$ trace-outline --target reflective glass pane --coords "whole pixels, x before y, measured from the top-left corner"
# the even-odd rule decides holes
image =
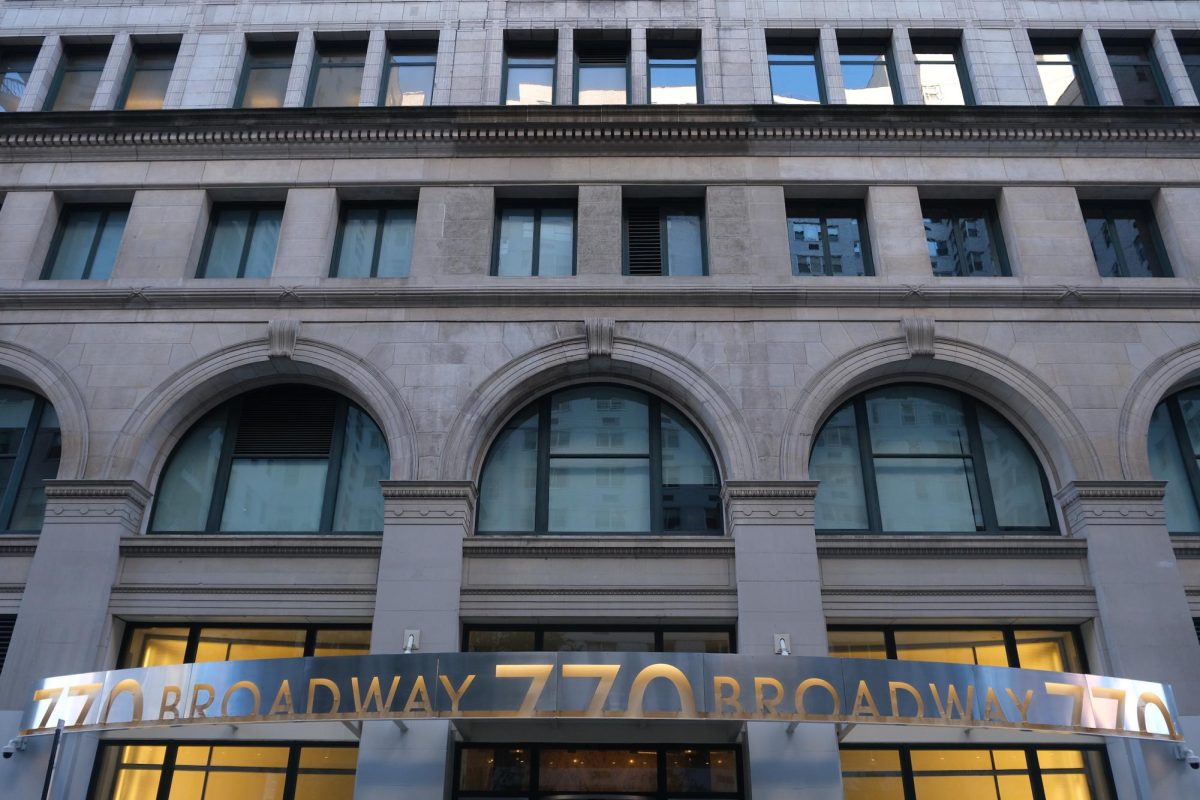
[[[128,210],[123,208],[114,208],[108,210],[92,259],[91,268],[87,278],[94,280],[107,280],[111,275],[120,244],[128,214]]]
[[[120,664],[119,668],[160,666],[182,664],[184,661],[189,632],[188,628],[154,627],[134,627],[130,633],[127,647]]]
[[[1002,527],[1029,528],[1049,528],[1051,523],[1041,476],[1041,467],[1028,445],[1010,425],[989,409],[980,405],[976,407],[989,481],[998,524]]]
[[[52,407],[46,405],[43,410],[27,461],[9,527],[13,531],[36,531],[42,527],[46,499],[44,481],[57,478],[62,448],[62,438],[57,416]],[[5,483],[0,479],[0,488]]]
[[[0,112],[16,112],[23,97],[37,56],[37,49],[16,47],[0,49]]]
[[[1084,204],[1085,221],[1100,275],[1108,277],[1157,277],[1168,273],[1159,257],[1152,211],[1148,206],[1121,206],[1105,204]]]
[[[528,750],[520,748],[488,748],[468,747],[461,750],[458,779],[458,788],[463,791],[488,791],[500,793],[529,791],[532,757]]]
[[[1166,104],[1165,97],[1159,83],[1148,46],[1133,44],[1129,45],[1106,45],[1112,70],[1123,104],[1131,106],[1161,106]]]
[[[222,409],[200,421],[186,435],[173,454],[162,478],[156,495],[152,530],[160,532],[200,532],[206,530],[225,429],[227,412]]]
[[[379,263],[376,270],[378,277],[404,278],[409,276],[415,228],[416,210],[409,208],[391,208],[386,211],[384,218],[384,226],[380,243]]]
[[[579,64],[578,75],[577,101],[579,105],[618,105],[627,103],[627,88],[628,76],[625,64]]]
[[[343,774],[317,774],[301,772],[297,775],[295,792],[292,796],[292,800],[352,800],[354,795],[355,773]]]
[[[258,210],[251,237],[251,243],[246,255],[244,278],[265,278],[271,275],[275,257],[283,209],[263,208]]]
[[[719,631],[664,631],[663,636],[663,652],[728,654],[732,652],[731,638],[729,632]]]
[[[551,402],[551,433],[550,452],[555,455],[575,454],[580,455],[600,454],[649,455],[649,429],[648,408],[645,396],[639,392],[615,387],[586,386],[554,393]]]
[[[1081,661],[1074,638],[1069,631],[1016,631],[1015,636],[1020,668],[1062,672],[1081,672]]]
[[[122,768],[117,773],[110,800],[155,800],[161,776],[161,769],[156,767],[150,768]]]
[[[535,410],[523,417],[510,421],[496,439],[490,450],[480,479],[478,528],[481,532],[532,532],[534,528],[537,485],[538,416]]]
[[[539,237],[538,276],[571,276],[574,265],[574,210],[567,208],[543,208],[541,214]]]
[[[769,57],[769,65],[773,102],[780,104],[817,104],[821,102],[820,76],[815,54],[799,54],[771,53]]]
[[[497,254],[497,274],[501,276],[531,276],[533,268],[533,248],[536,213],[533,208],[515,209],[502,209],[500,216],[499,236]]]
[[[431,103],[435,69],[435,56],[431,54],[426,55],[394,53],[388,74],[384,105],[389,106],[425,106]]]
[[[719,531],[722,526],[720,511],[719,478],[716,466],[705,443],[693,426],[675,411],[663,409],[661,415],[661,458],[664,531],[704,532]]]
[[[162,108],[170,81],[175,57],[174,50],[160,53],[135,54],[127,91],[122,107],[126,110],[156,110]]]
[[[829,645],[829,654],[834,657],[880,659],[887,659],[887,653],[885,636],[883,631],[830,630],[827,634]]]
[[[505,105],[526,105],[543,104],[548,105],[553,102],[554,68],[554,57],[510,57],[506,63],[506,86]]]
[[[238,208],[226,207],[216,209],[212,226],[212,230],[207,254],[201,273],[202,278],[237,278],[245,242],[250,230],[252,212],[251,208]]]
[[[35,403],[34,395],[15,388],[0,387],[0,496],[6,491],[14,464],[14,460],[26,432]],[[0,519],[0,526],[6,521]]]
[[[645,458],[550,458],[549,529],[553,532],[631,533],[648,531],[650,527],[649,461]]]
[[[988,217],[970,215],[944,216],[940,211],[924,218],[927,243],[933,274],[941,276],[998,276],[1004,273],[993,241]]]
[[[1010,667],[1002,632],[997,630],[897,630],[894,634],[898,660],[970,664],[1003,667]],[[921,759],[934,758],[936,754],[926,753]],[[914,758],[914,769],[918,764]]]
[[[62,72],[59,85],[50,111],[83,111],[90,110],[101,75],[102,64],[97,68],[88,68],[83,65],[72,64],[68,58]]]
[[[1099,274],[1104,277],[1121,277],[1122,273],[1120,257],[1118,253],[1119,245],[1105,217],[1087,217],[1085,222],[1089,237],[1093,254],[1096,261]]]
[[[1037,67],[1043,90],[1046,96],[1048,105],[1057,106],[1081,106],[1087,104],[1087,98],[1083,91],[1081,82],[1073,56],[1070,51],[1050,52],[1046,51],[1036,54]]]
[[[704,274],[703,232],[700,214],[695,213],[667,211],[665,215],[666,223],[667,255],[667,274],[675,276],[699,276]]]
[[[69,208],[65,211],[60,230],[60,236],[48,276],[49,279],[82,279],[86,272],[104,213],[103,209],[85,208]]]
[[[283,106],[293,59],[293,49],[292,45],[274,46],[267,44],[252,45],[246,59],[244,82],[240,106],[244,108],[271,108]]]
[[[380,209],[373,207],[353,207],[343,210],[341,237],[339,242],[338,257],[334,273],[335,277],[352,278],[363,278],[371,276]]]
[[[642,751],[630,750],[586,750],[544,749],[539,755],[539,790],[544,791],[575,792],[653,792],[657,790],[657,752],[653,750]]]
[[[698,81],[698,71],[695,59],[671,59],[655,58],[650,60],[649,71],[650,88],[649,92],[651,104],[697,104],[699,95],[697,89]]]
[[[841,53],[841,64],[847,104],[869,104],[888,105],[896,103],[891,86],[886,51],[871,52],[848,50]]]
[[[1090,783],[1087,774],[1049,774],[1042,772],[1042,784],[1045,800],[1091,800],[1094,796],[1091,790]],[[1039,751],[1039,757],[1044,751]]]
[[[655,652],[655,635],[653,631],[546,631],[543,636],[543,650],[549,652]]]
[[[1190,441],[1191,451],[1195,456],[1200,456],[1200,390],[1193,389],[1178,393],[1177,398],[1182,419],[1187,435],[1182,438],[1185,448]]]
[[[1180,43],[1180,49],[1186,71],[1193,90],[1200,94],[1200,46],[1194,41],[1189,42]]]
[[[304,747],[300,752],[299,767],[301,771],[316,770],[356,770],[358,755],[357,747]]]
[[[304,655],[306,632],[303,628],[204,628],[200,631],[195,663],[281,658],[298,658]],[[241,748],[215,748],[226,760],[235,758],[248,759],[257,758],[252,752]],[[275,750],[270,748],[266,756],[276,757]]]
[[[371,631],[367,629],[323,629],[317,631],[313,655],[318,656],[347,655],[364,655],[369,653],[371,635]],[[350,758],[347,753],[353,754],[353,750],[337,749],[330,749],[334,754]]]
[[[843,749],[840,754],[844,797],[848,800],[903,800],[905,796],[898,751],[878,750]]]
[[[1195,490],[1191,483],[1181,446],[1186,443],[1185,432],[1175,430],[1166,403],[1161,403],[1155,408],[1148,434],[1148,450],[1151,472],[1155,479],[1168,481],[1164,501],[1165,513],[1168,530],[1175,533],[1189,533],[1200,532],[1200,511],[1197,506]]]
[[[287,532],[312,532],[320,529],[328,463],[326,459],[278,459],[257,458],[233,460],[221,525],[221,531],[245,532],[262,531]]]
[[[666,751],[666,787],[669,792],[717,792],[734,793],[739,790],[736,757],[733,750],[677,749]]]
[[[813,480],[819,480],[815,524],[817,529],[834,530],[863,530],[869,527],[854,406],[848,404],[832,416],[823,426],[814,445],[810,461],[810,474]]]
[[[917,454],[970,455],[969,437],[960,398],[955,392],[924,385],[896,385],[871,391],[866,399],[872,450],[877,455],[913,455]]]
[[[314,68],[316,72],[309,105],[315,107],[346,107],[359,105],[365,58],[365,50],[347,49],[319,53]]]
[[[875,459],[874,464],[883,530],[899,532],[974,532],[983,523],[976,494],[970,460],[958,458],[910,458],[889,457]]]
[[[470,630],[467,636],[467,652],[531,652],[535,650],[535,633],[530,630]]]
[[[915,55],[923,99],[926,105],[964,105],[966,101],[959,71],[954,52],[922,52]]]
[[[366,413],[356,407],[347,407],[342,458],[338,482],[333,527],[337,531],[375,532],[383,530],[383,500],[379,482],[388,478],[390,470],[390,458],[386,442],[380,429]]]

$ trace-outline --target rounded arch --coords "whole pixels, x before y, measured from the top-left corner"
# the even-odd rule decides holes
[[[1151,418],[1155,409],[1165,398],[1200,378],[1200,343],[1194,343],[1163,355],[1147,366],[1132,383],[1122,408],[1119,420],[1118,439],[1119,455],[1122,477],[1128,480],[1152,480],[1147,442]]]
[[[687,415],[707,439],[724,480],[748,480],[757,477],[757,461],[748,427],[732,400],[701,370],[682,357],[652,345],[615,336],[611,356],[591,357],[584,336],[548,344],[510,361],[471,393],[450,429],[445,442],[440,473],[442,480],[476,480],[490,444],[504,422],[538,396],[574,382],[607,380],[631,385],[657,394]]]
[[[62,441],[62,449],[58,477],[62,479],[80,479],[85,477],[90,433],[86,409],[81,392],[66,371],[53,362],[29,349],[17,344],[0,342],[0,380],[40,393],[53,407],[58,417]]]
[[[236,395],[271,384],[287,382],[314,384],[342,394],[362,407],[381,428],[389,446],[391,479],[400,480],[413,479],[416,474],[415,426],[408,411],[383,373],[359,357],[334,345],[300,337],[291,358],[270,358],[266,339],[230,346],[208,355],[179,370],[150,392],[130,415],[107,466],[107,475],[131,478],[152,487],[167,458],[190,427],[212,408]]]
[[[782,438],[780,467],[783,479],[807,479],[812,440],[827,417],[849,398],[872,386],[899,379],[940,383],[980,399],[1005,417],[1026,439],[1042,461],[1053,487],[1060,487],[1070,480],[1093,480],[1101,477],[1099,458],[1083,428],[1064,401],[1043,380],[1003,356],[973,344],[939,337],[936,341],[936,357],[913,359],[904,338],[889,339],[861,347],[841,356],[815,376],[793,408]]]

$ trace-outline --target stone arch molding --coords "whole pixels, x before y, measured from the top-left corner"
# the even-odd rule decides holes
[[[7,377],[38,392],[50,402],[58,416],[62,438],[62,449],[58,477],[62,479],[80,479],[85,476],[90,432],[83,395],[67,372],[58,365],[24,346],[0,341],[0,380]]]
[[[913,357],[907,339],[900,337],[865,345],[841,356],[813,377],[789,416],[782,440],[780,468],[784,480],[808,479],[808,461],[814,436],[825,419],[843,402],[876,381],[892,378],[935,380],[980,398],[1006,416],[1037,451],[1055,488],[1073,480],[1095,480],[1101,477],[1100,461],[1085,431],[1068,406],[1050,386],[1028,370],[997,353],[973,344],[940,336],[934,340],[935,357]]]
[[[383,373],[363,359],[335,345],[301,337],[288,349],[289,357],[278,357],[278,347],[266,338],[229,346],[203,357],[174,373],[146,396],[128,418],[105,471],[111,478],[130,478],[151,487],[167,458],[193,423],[218,404],[240,393],[271,384],[291,381],[316,385],[336,391],[355,401],[376,420],[389,444],[391,480],[409,480],[416,476],[416,441],[414,420]]]
[[[707,437],[725,480],[750,480],[758,476],[757,458],[746,422],[724,390],[695,365],[679,355],[650,344],[614,335],[610,344],[598,349],[594,337],[580,336],[554,342],[513,359],[472,392],[448,432],[440,465],[440,477],[444,480],[476,480],[490,444],[506,420],[539,395],[574,381],[608,379],[632,384],[658,394],[689,415]]]
[[[1200,377],[1200,343],[1194,343],[1161,356],[1146,367],[1133,382],[1121,410],[1118,433],[1119,458],[1123,477],[1128,480],[1152,480],[1147,446],[1150,421],[1155,408],[1168,395]]]

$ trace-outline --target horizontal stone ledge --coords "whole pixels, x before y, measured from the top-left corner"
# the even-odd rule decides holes
[[[822,596],[859,597],[995,597],[1077,597],[1094,598],[1095,590],[1090,587],[1044,587],[1038,586],[1016,587],[1009,586],[1003,587],[970,586],[958,587],[946,586],[900,587],[826,587],[822,589]]]
[[[1087,557],[1087,541],[1054,535],[1040,536],[946,536],[942,537],[817,535],[817,551],[820,558],[908,558],[917,559],[938,558],[961,559],[984,558],[988,559],[1011,558],[1083,559]]]
[[[261,586],[165,585],[118,585],[113,587],[112,593],[124,595],[150,594],[195,595],[207,596],[214,595],[327,595],[336,597],[345,595],[374,596],[377,592],[376,586],[339,585],[318,586]]]
[[[592,538],[551,538],[541,542],[538,538],[478,535],[464,539],[464,558],[516,559],[521,558],[661,558],[665,559],[686,558],[731,558],[734,554],[734,542],[726,537],[713,537],[706,539],[695,537],[660,537],[648,540],[644,536],[629,542]]]
[[[235,557],[353,558],[358,557],[378,558],[381,548],[381,537],[342,537],[338,536],[302,537],[245,537],[228,536],[224,537],[150,534],[145,536],[129,537],[120,542],[120,555],[126,558],[172,557],[177,558]]]

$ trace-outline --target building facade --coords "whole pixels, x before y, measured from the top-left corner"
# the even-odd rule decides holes
[[[1200,797],[1200,774],[1179,742],[1033,729],[777,721],[757,698],[754,719],[302,720],[66,733],[47,789],[51,735],[19,735],[35,683],[51,676],[137,667],[331,655],[580,652],[859,658],[1089,673],[1171,684],[1179,735],[1200,749],[1200,101],[1200,3],[1193,0],[891,3],[663,0],[353,2],[2,0],[0,37],[0,630],[9,639],[0,677],[0,784],[9,798],[662,798],[1142,798]]]

